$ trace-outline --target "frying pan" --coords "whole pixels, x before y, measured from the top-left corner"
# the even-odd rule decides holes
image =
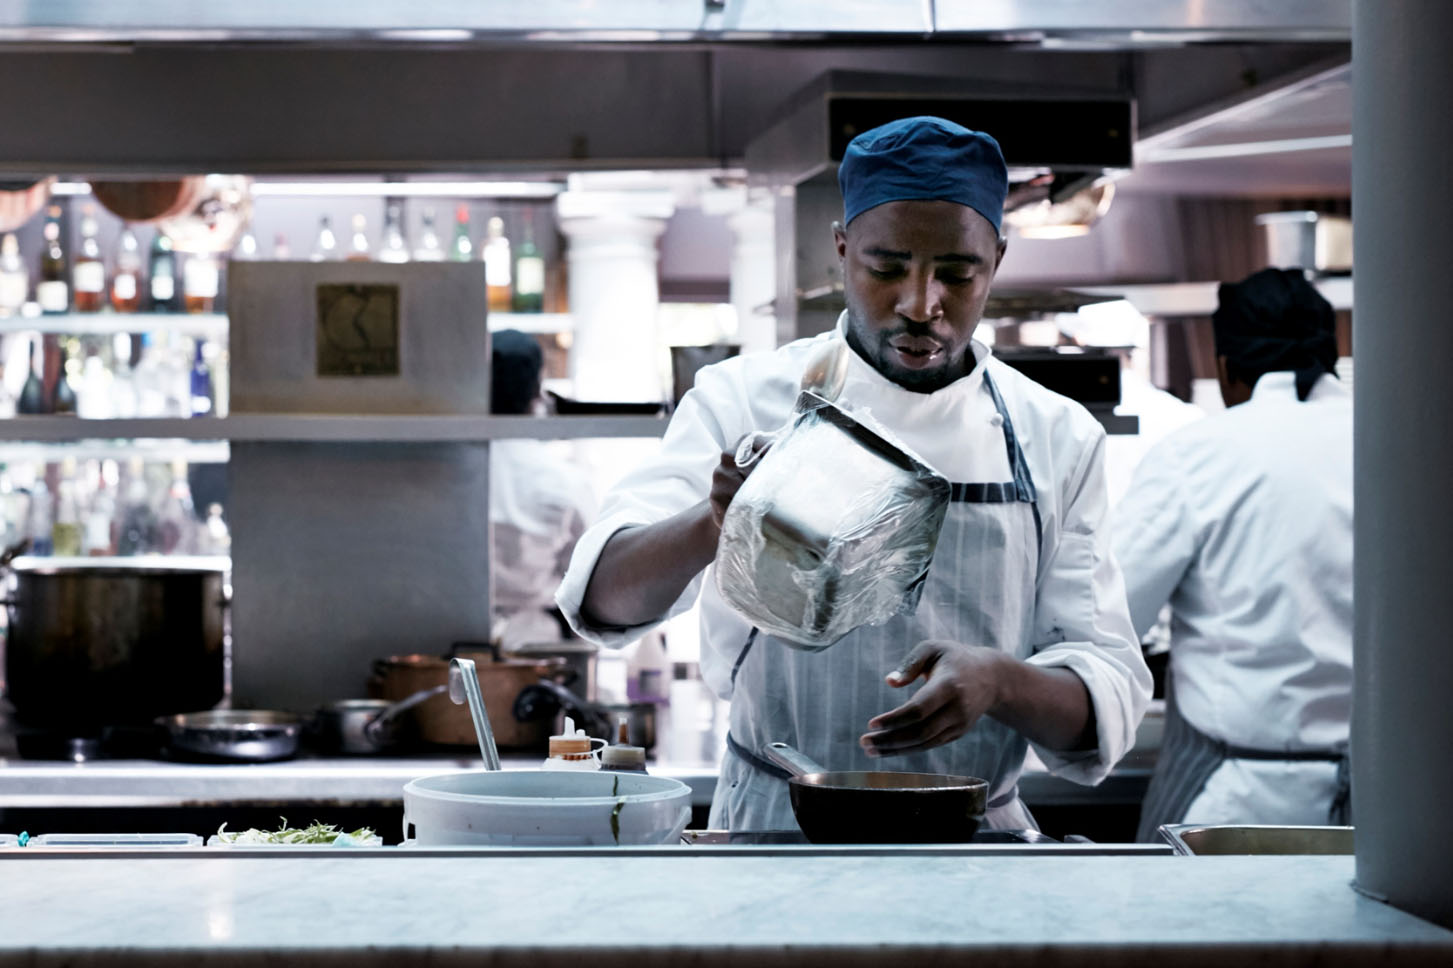
[[[764,747],[765,756],[794,775],[788,780],[793,813],[804,835],[813,843],[962,843],[971,840],[983,820],[986,805],[988,781],[968,776],[903,772],[854,771],[825,771],[819,764],[785,743],[773,742]]]

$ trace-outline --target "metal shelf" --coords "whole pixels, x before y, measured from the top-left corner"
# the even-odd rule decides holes
[[[0,333],[40,332],[47,333],[108,335],[123,332],[131,333],[164,331],[181,334],[217,339],[226,338],[229,320],[222,314],[119,313],[111,312],[92,313],[44,314],[32,316],[13,316],[0,318]]]
[[[70,442],[163,439],[184,442],[265,441],[286,442],[473,442],[507,438],[564,439],[661,437],[669,421],[664,417],[624,415],[535,417],[279,414],[242,414],[219,418],[157,418],[86,420],[72,417],[26,416],[0,421],[0,442],[59,444]]]
[[[222,440],[201,440],[144,438],[130,439],[89,439],[41,441],[12,440],[0,438],[0,464],[25,462],[40,463],[56,463],[67,459],[82,460],[110,460],[125,461],[137,458],[147,462],[226,463],[230,457],[229,442]]]

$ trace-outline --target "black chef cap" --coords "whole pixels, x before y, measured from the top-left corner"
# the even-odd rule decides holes
[[[1226,357],[1229,376],[1252,386],[1265,372],[1295,371],[1298,400],[1305,401],[1319,375],[1333,373],[1337,355],[1334,313],[1330,304],[1312,287],[1301,270],[1266,268],[1237,283],[1222,283],[1218,289],[1218,307],[1213,315],[1214,336],[1217,355]]]
[[[535,396],[539,396],[544,355],[534,337],[517,330],[509,329],[491,333],[492,360],[491,393],[491,412],[501,414],[528,414]]]

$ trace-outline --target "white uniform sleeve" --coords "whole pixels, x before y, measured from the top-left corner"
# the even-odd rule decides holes
[[[718,404],[732,393],[731,380],[706,368],[699,372],[697,388],[686,393],[675,411],[656,455],[628,474],[606,496],[600,517],[576,543],[569,567],[557,591],[555,600],[573,629],[583,638],[607,647],[618,648],[631,643],[654,626],[689,609],[699,594],[703,575],[697,575],[667,612],[650,622],[628,627],[598,627],[587,624],[580,613],[587,586],[604,546],[615,533],[624,528],[655,523],[708,499],[712,474],[723,452],[746,431],[723,426],[716,415],[726,409]]]
[[[1130,621],[1121,573],[1111,554],[1104,463],[1104,434],[1101,430],[1085,448],[1078,466],[1064,489],[1061,506],[1063,511],[1056,543],[1041,571],[1036,604],[1034,636],[1037,649],[1027,662],[1044,667],[1064,667],[1077,673],[1088,689],[1096,717],[1097,745],[1095,750],[1066,753],[1035,744],[1035,751],[1051,771],[1079,783],[1098,784],[1133,745],[1136,731],[1151,697],[1152,679]]]
[[[1137,467],[1131,485],[1113,513],[1114,555],[1123,569],[1131,614],[1136,632],[1144,636],[1151,628],[1198,553],[1198,540],[1187,499],[1187,474],[1172,438],[1152,449]]]

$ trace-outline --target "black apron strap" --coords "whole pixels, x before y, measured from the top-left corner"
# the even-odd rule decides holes
[[[792,774],[773,763],[757,755],[739,742],[728,732],[726,739],[727,747],[733,754],[758,771],[785,781],[791,778]]]

